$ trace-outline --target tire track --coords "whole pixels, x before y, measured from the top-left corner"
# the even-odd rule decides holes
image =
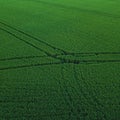
[[[5,23],[0,21],[1,24],[8,27],[9,28],[10,28],[18,32],[31,38],[40,42],[38,38],[31,35],[27,33],[23,32],[23,31],[9,25]],[[57,48],[56,48],[53,46],[47,44],[47,43],[43,41],[40,43],[43,43],[48,46],[54,49],[56,49],[61,51],[61,54],[57,54],[57,56],[60,55],[74,55],[74,53],[71,53],[67,52],[64,50]],[[3,30],[3,29],[2,28],[2,30]],[[14,35],[14,37],[15,37],[15,36]]]
[[[98,63],[119,63],[120,62],[120,60],[79,60],[77,61],[77,60],[70,60],[70,59],[66,59],[66,61],[64,62],[64,61],[62,61],[62,59],[60,59],[62,63],[68,63],[68,64],[85,64],[86,63],[86,64],[98,64]],[[63,59],[63,60],[65,60]]]
[[[92,63],[98,63],[96,64],[101,63],[105,63],[112,62],[110,63],[115,62],[113,63],[117,62],[116,63],[120,62],[120,60],[75,60],[77,59],[74,60],[62,58],[57,56],[58,55],[53,55],[49,53],[46,51],[45,51],[42,49],[29,42],[27,42],[27,41],[23,39],[18,37],[17,35],[16,37],[16,34],[10,32],[2,28],[0,28],[0,30],[1,30],[13,36],[21,41],[22,41],[32,47],[33,47],[38,50],[43,52],[48,56],[61,61],[62,63],[66,63],[81,64],[85,63],[89,64],[87,63],[92,64],[90,63],[94,64]],[[109,54],[106,52],[102,53],[104,52],[100,53],[96,53],[99,54]],[[116,52],[111,52],[111,54],[119,54],[117,52],[115,53]],[[88,54],[90,53],[86,53],[84,54]]]
[[[103,60],[105,61],[101,60],[101,62],[99,59],[99,63],[97,59],[97,63],[94,59],[95,62],[90,62],[89,60],[85,60],[83,61],[79,62],[81,61],[77,62],[72,61],[70,62],[66,62],[62,61],[53,63],[47,63],[37,64],[23,65],[16,66],[6,67],[0,68],[0,71],[14,69],[27,68],[41,66],[53,65],[58,64],[58,65],[63,64],[94,64],[107,63],[120,63],[120,60]]]
[[[74,107],[76,111],[77,120],[80,120],[82,118],[83,119],[87,119],[85,118],[89,115],[88,114],[83,105],[82,104],[82,102],[80,102],[81,104],[77,104],[77,106],[74,106]],[[81,101],[81,96],[77,88],[73,86],[71,85],[73,84],[69,84],[69,85],[72,89],[73,93],[76,94],[76,95]],[[79,81],[78,81],[77,76],[75,76],[74,77],[78,82],[77,83],[79,86]],[[86,96],[85,94],[81,87],[79,88],[81,88],[81,92],[84,93],[84,96]],[[73,66],[75,66],[74,64]],[[75,70],[74,72],[76,72]],[[67,88],[67,87],[66,86],[66,88]],[[87,97],[85,97],[85,98],[86,98]]]
[[[16,28],[9,25],[5,23],[0,21],[0,25],[1,24],[10,28],[22,34],[24,34],[24,35],[29,37],[41,43],[42,43],[47,46],[55,50],[61,51],[59,52],[66,54],[64,53],[68,53],[62,49],[56,47],[51,45],[52,44],[50,44],[46,42],[45,41],[45,40],[40,39],[36,37],[25,32]]]
[[[34,48],[46,54],[46,55],[55,59],[61,60],[63,58],[59,58],[54,55],[51,54],[44,50],[39,47],[38,47],[31,43],[17,36],[15,36],[17,35],[13,33],[8,31],[9,30],[6,30],[0,27],[0,31],[1,30],[11,35],[12,36],[13,36],[19,40]]]
[[[107,120],[107,117],[104,111],[104,106],[104,105],[100,103],[100,102],[97,98],[96,96],[89,92],[89,93],[91,96],[91,97],[96,104],[97,104],[98,108],[96,108],[98,112],[99,111],[102,113],[104,120]],[[83,76],[83,72],[81,72],[82,78],[85,80],[83,81],[86,81],[85,78]],[[88,84],[86,82],[85,82],[86,85]],[[87,85],[91,86],[90,85],[90,84]],[[103,109],[103,110],[99,110],[102,109]]]
[[[72,53],[67,53],[67,55],[97,55],[95,56],[102,55],[120,55],[120,52],[84,52],[74,53],[70,52]]]
[[[52,62],[54,63],[50,62],[52,63],[46,63],[36,64],[22,65],[9,67],[0,68],[0,71],[6,70],[17,69],[26,68],[35,67],[42,66],[55,65],[64,64],[61,62]]]
[[[93,100],[93,102],[88,101],[90,102],[89,103],[93,105],[94,107],[95,105],[95,109],[101,113],[102,113],[102,114],[104,118],[104,120],[108,119],[107,118],[106,114],[101,110],[100,109],[100,108],[104,109],[104,107],[99,101],[96,97],[97,96],[95,96],[91,93],[90,93],[88,89],[88,93],[90,96],[91,100]],[[80,74],[81,78],[84,83],[85,86],[88,87],[88,82],[87,84],[85,77],[84,79],[83,73],[80,67]],[[86,100],[90,100],[85,96],[83,97],[86,97]],[[75,70],[76,71],[74,67],[74,69],[75,75],[76,73]],[[76,76],[77,78],[77,75]],[[78,83],[79,85],[79,82]],[[90,87],[90,84],[89,85]],[[83,92],[84,94],[84,91]],[[98,106],[98,107],[97,108],[97,106]],[[102,117],[102,119],[103,119],[103,118]]]
[[[28,59],[41,58],[47,58],[49,56],[44,55],[42,56],[27,56],[15,57],[1,58],[0,61],[10,61],[17,60]],[[57,54],[54,56],[61,56],[61,54]],[[84,56],[79,56],[82,57],[86,57]],[[64,55],[63,54],[63,56],[64,56]],[[66,54],[66,56],[67,56],[67,55]],[[91,56],[91,55],[90,54],[90,56]]]
[[[74,107],[76,111],[76,115],[78,120],[82,118],[85,119],[85,118],[88,114],[84,108],[85,107],[81,104],[83,103],[79,104],[76,105],[78,106],[74,106]],[[77,98],[81,99],[81,96],[79,92],[76,87],[72,86],[73,85],[69,83],[69,86],[73,89],[71,89],[73,93],[74,94],[78,97]],[[76,79],[76,76],[73,77]],[[64,87],[67,88],[67,87],[68,86]],[[78,82],[77,84],[79,84]],[[81,87],[80,86],[80,88],[81,88]],[[81,90],[82,92],[82,89]],[[84,92],[84,91],[83,90],[83,92]]]
[[[54,56],[59,56],[59,55],[72,55],[72,56],[78,56],[78,55],[89,55],[90,56],[90,55],[102,55],[102,54],[105,55],[105,54],[116,54],[117,55],[117,54],[120,54],[120,52],[80,52],[80,53],[67,52],[67,51],[60,49],[53,46],[54,47],[50,46],[46,42],[43,41],[41,43],[44,43],[46,45],[52,48],[61,51],[61,54],[56,54]],[[0,23],[20,33],[21,33],[33,39],[37,39],[37,41],[39,41],[39,39],[29,34],[17,29],[17,28],[15,28],[5,23],[4,23],[0,21]],[[7,30],[5,30],[5,29],[1,28],[1,30],[3,30],[3,31],[7,31]],[[14,36],[15,37],[15,36],[14,36],[15,34],[13,35],[13,33],[11,35],[13,35]],[[43,49],[42,52],[43,52]],[[17,37],[17,38],[19,38]],[[17,35],[16,35],[17,36]],[[45,43],[46,43],[46,44]]]
[[[5,61],[18,60],[25,59],[38,58],[44,58],[48,56],[43,55],[45,56],[28,56],[16,57],[4,58],[0,59],[0,61]]]
[[[77,75],[75,67],[75,65],[73,65],[73,74],[74,78],[76,81],[78,87],[80,88],[80,93],[78,91],[76,89],[76,92],[79,98],[81,98],[81,95],[80,94],[81,93],[86,100],[88,101],[87,95],[82,88],[82,83],[81,85]],[[86,109],[82,109],[84,112],[80,113],[84,116],[84,118],[89,114],[84,110]],[[77,109],[78,113],[82,112],[81,111],[81,110],[78,106]],[[82,105],[82,104],[81,103],[81,105]]]
[[[110,54],[111,55],[116,55],[114,54],[119,55],[120,53],[118,52],[101,52],[93,53],[95,52],[91,52],[87,53],[70,53],[65,55],[63,54],[55,54],[55,56],[69,56],[73,55],[75,57],[85,57],[97,55],[106,55]],[[42,56],[28,56],[16,57],[4,58],[0,59],[0,61],[12,60],[23,59],[37,58],[44,57],[48,57],[44,55]]]
[[[62,57],[67,56],[81,57],[85,57],[92,56],[98,55],[96,56],[101,55],[116,55],[114,54],[119,55],[120,53],[118,52],[98,52],[96,53],[92,52],[90,53],[70,53],[65,55],[63,54],[56,54],[53,56],[59,56],[57,57],[61,56],[59,57],[64,56]],[[4,58],[0,59],[0,61],[14,60],[23,59],[28,59],[35,58],[48,57],[44,55],[42,56],[28,56],[16,57],[12,57]]]
[[[80,90],[86,100],[88,98],[85,96],[87,96],[82,88],[81,84],[80,83],[79,79],[76,72],[75,65],[73,65],[73,74],[77,84],[80,89]],[[81,79],[83,80],[82,76]]]
[[[67,59],[63,59],[63,63],[67,63],[78,64],[93,64],[106,63],[120,63],[120,60],[73,60]]]
[[[71,105],[64,94],[64,88],[63,88],[61,83],[59,79],[57,82],[58,82],[60,89],[61,94],[62,92],[63,99],[67,105],[71,110],[70,110],[68,114],[69,116],[69,120],[71,116],[71,111],[73,111],[73,107],[71,108]]]
[[[25,40],[19,37],[15,34],[11,32],[9,32],[9,31],[4,29],[0,27],[0,31],[1,30],[11,35],[12,36],[13,36],[21,41],[22,41],[28,45],[33,47],[38,50],[46,54],[49,54],[47,52],[40,48],[36,46],[29,42],[28,42]]]
[[[5,23],[0,21],[0,23],[16,31],[29,37],[42,43],[45,44],[45,45],[50,47],[56,50],[62,51],[61,52],[61,54],[56,54],[56,56],[61,55],[74,55],[72,56],[79,55],[98,55],[105,54],[103,55],[108,54],[120,54],[120,52],[83,52],[77,53],[69,52],[59,48],[57,48],[43,41],[40,40],[42,39],[39,39],[36,37],[24,32],[24,31],[18,29]]]
[[[68,88],[66,84],[65,85],[65,81],[62,85],[61,83],[59,80],[59,84],[61,87],[61,93],[63,93],[64,99],[66,103],[70,109],[69,116],[69,120],[71,116],[74,115],[75,116],[77,120],[79,120],[79,118],[75,111],[75,109],[74,102],[70,93],[68,90]],[[61,79],[66,81],[64,77],[64,70],[63,72],[64,66],[61,66]],[[64,94],[65,92],[65,96]],[[62,86],[63,86],[63,87],[62,88]]]

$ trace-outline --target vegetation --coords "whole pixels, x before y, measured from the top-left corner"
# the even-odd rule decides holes
[[[120,27],[120,0],[59,0],[55,1],[51,0],[0,0],[0,119],[3,120],[120,120],[120,44],[120,35],[119,31]]]

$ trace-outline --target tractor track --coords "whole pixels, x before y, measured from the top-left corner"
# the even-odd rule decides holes
[[[53,48],[54,50],[58,50],[62,53],[58,54],[56,54],[56,56],[63,55],[74,55],[72,56],[81,55],[99,55],[103,54],[101,55],[112,54],[120,54],[120,52],[77,52],[79,53],[69,52],[64,50],[53,46],[48,43],[47,43],[36,37],[27,33],[12,26],[0,21],[0,24],[2,24],[16,31],[29,37],[42,43],[49,47]]]
[[[81,57],[95,56],[104,55],[120,55],[120,52],[86,52],[84,53],[70,53],[65,55],[63,54],[55,54],[55,56],[64,56],[62,57],[67,56]],[[22,56],[18,57],[20,56],[16,57],[11,57],[5,58],[1,58],[0,61],[14,60],[25,59],[38,58],[49,57],[45,55],[42,56]]]
[[[67,52],[63,50],[54,46],[53,46],[50,44],[46,42],[45,41],[45,40],[40,39],[36,37],[25,32],[16,28],[5,23],[0,21],[0,24],[4,24],[3,25],[8,27],[18,32],[31,38],[41,43],[42,43],[47,46],[55,50],[57,50],[63,53],[65,53]]]
[[[73,107],[72,109],[71,105],[65,95],[64,92],[65,91],[63,85],[62,85],[60,80],[57,80],[57,82],[60,88],[60,91],[62,95],[63,99],[68,107],[70,108],[70,111],[68,113],[70,119],[71,113],[72,110],[73,112]]]
[[[80,117],[85,118],[88,114],[84,108],[82,104],[81,102],[81,104],[77,104],[77,107],[75,104],[74,108],[76,111],[77,116],[76,114],[76,116],[78,120],[82,118]],[[72,93],[76,95],[76,99],[78,98],[82,98],[81,97],[79,93],[79,91],[77,91],[77,90],[69,81],[69,85],[72,91]],[[73,77],[76,79],[76,76]],[[67,88],[67,86],[64,87]],[[74,71],[73,70],[73,72],[74,72]],[[77,82],[77,84],[78,84],[78,83]],[[81,90],[82,90],[82,89],[81,88]],[[84,92],[84,91],[83,90],[83,92]]]
[[[79,63],[77,61],[77,63],[73,61],[69,62],[64,62],[62,61],[58,62],[48,63],[34,64],[25,65],[13,66],[0,68],[0,71],[14,69],[26,68],[35,67],[44,66],[55,65],[66,64],[87,64],[85,65],[91,64],[95,64],[108,63],[120,63],[120,60],[98,60],[100,61],[96,60],[97,61],[93,60],[95,61],[91,60],[82,60],[84,61],[79,61]]]
[[[94,96],[91,92],[88,92],[89,95],[90,95],[90,97],[93,100],[93,102],[91,102],[89,101],[90,104],[94,106],[98,106],[98,107],[95,107],[96,110],[99,111],[100,113],[102,113],[103,117],[104,117],[104,120],[106,120],[107,118],[106,114],[102,110],[99,109],[104,108],[104,106],[99,102],[99,100],[96,98],[96,96]],[[80,67],[80,75],[83,82],[84,82],[84,84],[86,87],[88,86],[88,83],[86,82],[86,79],[84,78],[83,73]],[[86,98],[86,100],[89,99],[86,97],[86,95],[83,96]],[[75,70],[75,66],[74,66],[74,71],[77,71]],[[75,73],[77,78],[77,76],[76,72]],[[79,81],[78,81],[78,85],[79,85]],[[84,93],[84,89],[82,93]],[[94,104],[94,103],[96,103]],[[90,84],[89,84],[90,85]],[[89,91],[89,90],[88,91]],[[95,105],[96,104],[96,105]],[[103,118],[102,119],[103,119]]]
[[[48,57],[44,55],[42,56],[26,56],[18,57],[14,57],[4,58],[0,59],[0,61],[6,61],[17,60],[26,59],[39,58],[44,58]]]
[[[70,108],[70,111],[69,111],[69,119],[70,119],[71,115],[74,115],[76,117],[77,120],[79,120],[79,117],[78,116],[77,113],[75,113],[74,109],[75,110],[74,102],[70,93],[69,93],[67,85],[65,84],[65,82],[62,85],[61,82],[59,81],[59,84],[61,86],[61,91],[63,93],[64,99],[69,108]],[[65,78],[64,78],[64,71],[63,70],[64,69],[64,66],[61,67],[61,78],[62,80],[65,80]],[[62,87],[62,86],[64,86]],[[63,92],[62,91],[63,91]],[[65,94],[65,95],[64,95]]]
[[[76,92],[79,98],[81,98],[81,95],[79,94],[81,93],[86,100],[88,100],[87,96],[82,88],[82,85],[80,85],[80,81],[79,80],[76,72],[75,65],[73,65],[73,73],[74,79],[75,79],[78,86],[80,88],[80,93],[76,90]],[[88,115],[87,114],[83,108],[84,113],[83,111],[82,114],[84,117]],[[77,111],[80,112],[81,112],[81,110],[78,106],[77,108]],[[81,105],[80,108],[82,105],[81,103]]]
[[[13,36],[21,41],[22,41],[28,45],[31,46],[36,49],[48,55],[48,53],[42,49],[29,42],[28,42],[25,40],[19,37],[15,34],[11,32],[10,32],[7,30],[0,27],[0,31],[1,30],[11,35],[12,36]]]
[[[77,64],[93,64],[97,63],[95,64],[102,63],[119,63],[120,61],[120,60],[79,60],[73,59],[75,60],[67,59],[60,56],[64,56],[71,55],[75,57],[77,56],[77,58],[79,54],[79,56],[83,55],[81,56],[85,55],[89,56],[91,55],[95,56],[102,55],[119,55],[120,53],[120,52],[92,52],[76,53],[64,52],[64,54],[62,50],[61,49],[61,53],[57,54],[51,54],[45,50],[44,50],[39,47],[38,47],[35,45],[19,37],[15,34],[7,30],[0,27],[0,31],[1,30],[7,33],[23,42],[28,45],[46,54],[47,56],[45,57],[49,57],[62,61],[58,63],[64,64],[62,63]],[[28,65],[20,66],[8,67],[4,68],[0,68],[0,70],[14,69],[21,68],[36,66],[45,65],[51,65],[51,63],[46,63],[42,64],[36,64]],[[23,32],[24,31],[19,30],[4,23],[1,23],[12,28],[13,29],[17,30],[17,31],[22,33],[23,34],[27,35],[28,36],[32,36],[28,34]],[[1,61],[6,60],[21,59],[25,59],[25,57],[17,58],[17,57],[15,58],[5,58],[1,59]],[[30,57],[26,57],[26,59],[29,59]],[[30,58],[34,58],[34,56],[30,56],[32,57]],[[35,39],[36,37],[35,38],[33,37],[31,38]],[[48,46],[48,44],[45,45]],[[54,64],[53,62],[52,64]]]
[[[38,55],[34,56],[25,56],[11,57],[5,58],[1,58],[0,61],[8,61],[19,60],[28,59],[41,58],[47,58],[49,56],[43,55],[40,56]],[[62,54],[57,54],[57,56],[60,55]],[[85,56],[80,56],[81,57],[87,57]],[[76,56],[76,57],[80,57],[78,56]],[[66,54],[66,56],[67,56],[67,55]],[[91,55],[90,54],[90,56],[91,56]]]
[[[25,40],[19,37],[14,33],[7,30],[3,28],[0,28],[0,30],[1,30],[22,41],[28,45],[46,54],[47,55],[39,56],[26,56],[18,57],[4,58],[0,59],[0,61],[20,60],[26,59],[43,58],[50,57],[61,61],[57,62],[56,62],[36,64],[23,65],[13,66],[8,67],[0,68],[0,71],[7,70],[16,69],[29,68],[41,66],[57,65],[66,64],[73,64],[73,74],[75,79],[77,83],[80,88],[81,92],[85,99],[88,99],[87,95],[85,94],[83,89],[81,87],[78,76],[76,71],[75,66],[81,64],[92,64],[111,63],[120,63],[120,60],[88,60],[82,59],[84,60],[78,60],[75,58],[74,60],[62,58],[62,57],[70,55],[76,57],[89,56],[108,55],[120,55],[120,52],[88,52],[74,53],[66,51],[62,49],[56,47],[46,42],[45,43],[43,39],[40,39],[25,32],[15,28],[2,22],[0,22],[0,24],[2,24],[14,30],[31,38],[55,50],[56,51],[60,52],[60,54],[51,54],[47,51],[38,47],[32,43],[28,42]],[[61,116],[69,114],[69,118],[73,115],[75,116],[77,120],[79,120],[80,119],[76,111],[79,113],[81,111],[78,107],[77,110],[74,104],[75,104],[70,92],[66,83],[64,81],[63,85],[62,83],[59,79],[58,81],[58,85],[59,83],[60,90],[63,96],[63,98],[65,102],[70,109],[70,111],[69,113],[51,114],[46,114],[40,115],[42,118],[47,117]],[[76,10],[87,13],[97,14],[103,16],[113,18],[120,18],[120,16],[115,15],[104,12],[94,11],[96,10],[90,10],[68,6],[61,5],[56,3],[52,3],[39,0],[35,0],[37,1],[43,3],[41,4],[46,4],[56,6],[62,8],[64,8]],[[99,106],[94,108],[96,108],[96,113],[97,111],[101,112],[104,118],[102,119],[106,120],[107,118],[105,113],[101,111],[101,108],[105,108],[104,107],[99,101],[96,96],[89,92],[91,99],[96,103],[94,104],[93,102],[93,106],[97,105]],[[85,77],[84,77],[82,69],[80,69],[80,75],[83,82],[84,80],[85,86],[88,86],[89,83],[87,83]],[[62,68],[61,66],[61,79],[65,80],[66,81],[63,69],[64,69],[64,65]],[[34,115],[26,115],[25,117],[36,117],[36,114],[32,114]],[[76,94],[80,96],[78,91],[76,90],[78,89],[72,88],[75,90]],[[92,103],[89,100],[90,104]],[[71,84],[70,87],[72,87]],[[73,105],[70,104],[73,103]],[[17,118],[17,117],[18,116],[14,117]],[[24,117],[24,115],[22,116]],[[11,118],[13,118],[12,116]]]
[[[7,67],[0,68],[0,71],[6,70],[17,69],[25,68],[36,67],[42,66],[55,65],[64,64],[60,62],[56,62],[52,63],[53,62],[49,63],[46,63],[36,64],[22,65],[15,66]]]

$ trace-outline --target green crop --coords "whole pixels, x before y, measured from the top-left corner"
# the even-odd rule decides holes
[[[120,120],[120,1],[118,0],[44,0],[0,0],[0,120]]]

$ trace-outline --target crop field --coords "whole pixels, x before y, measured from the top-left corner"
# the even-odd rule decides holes
[[[0,120],[120,120],[120,0],[0,0]]]

